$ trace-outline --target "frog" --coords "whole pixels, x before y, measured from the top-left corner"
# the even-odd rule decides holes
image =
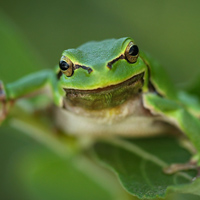
[[[13,103],[23,98],[27,98],[31,94],[38,95],[38,91],[41,91],[48,87],[48,95],[50,93],[55,106],[53,114],[56,126],[62,129],[66,134],[85,137],[89,136],[102,137],[149,137],[166,133],[179,133],[184,135],[191,143],[194,147],[198,165],[199,165],[200,143],[200,107],[199,98],[186,92],[178,90],[167,75],[163,67],[147,53],[140,50],[133,39],[129,37],[124,37],[117,39],[108,39],[101,41],[93,41],[85,43],[77,48],[65,50],[62,54],[59,63],[54,70],[44,70],[31,74],[11,83],[5,84],[1,81],[0,84],[0,101],[3,106],[0,121],[4,120],[8,114],[8,104]]]

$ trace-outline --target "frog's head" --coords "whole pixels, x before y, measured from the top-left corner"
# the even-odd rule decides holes
[[[76,49],[69,49],[64,51],[59,64],[60,70],[63,74],[60,78],[61,85],[67,92],[68,95],[73,90],[73,94],[78,92],[81,93],[96,93],[107,91],[112,91],[112,92],[106,92],[114,96],[113,91],[113,88],[118,88],[116,94],[117,98],[122,94],[118,91],[124,88],[135,89],[137,85],[137,91],[141,90],[143,85],[143,81],[144,73],[146,69],[146,65],[139,55],[139,50],[137,46],[131,38],[122,38],[118,39],[110,39],[98,42],[89,42],[81,46]],[[132,85],[132,88],[126,87]],[[123,94],[123,99],[126,99]],[[123,100],[118,100],[121,102]],[[93,98],[90,100],[94,100]]]

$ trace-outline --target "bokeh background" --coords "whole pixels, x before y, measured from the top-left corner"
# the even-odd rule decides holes
[[[0,3],[0,77],[5,83],[15,80],[24,75],[43,68],[52,68],[58,63],[62,50],[70,48],[74,48],[85,42],[92,40],[102,40],[108,38],[117,38],[125,36],[133,37],[140,48],[152,54],[157,60],[161,62],[174,83],[179,87],[183,87],[194,80],[196,76],[200,73],[200,61],[199,57],[200,47],[200,25],[199,21],[200,17],[200,1],[196,0],[191,1],[187,0],[170,0],[166,1],[154,0],[148,1],[142,0],[138,1],[134,0],[103,0],[99,1],[89,0],[25,0],[2,0]],[[51,200],[56,199],[60,200],[65,199],[75,200],[94,199],[101,200],[110,198],[109,194],[92,179],[73,167],[70,162],[64,161],[44,146],[20,132],[13,129],[5,124],[0,129],[0,198],[4,200],[9,199]],[[175,199],[191,199],[191,196],[184,195]],[[18,38],[18,41],[12,39],[16,34]],[[192,196],[192,199],[199,199],[199,197]]]

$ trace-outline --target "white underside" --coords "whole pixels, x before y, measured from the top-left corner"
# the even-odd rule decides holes
[[[143,108],[141,97],[140,97],[130,100],[124,104],[116,108],[110,109],[106,109],[102,111],[92,111],[87,113],[82,110],[75,109],[74,108],[75,112],[68,111],[63,109],[56,109],[55,115],[56,117],[57,125],[68,133],[68,134],[83,135],[104,136],[115,135],[135,137],[140,137],[156,135],[167,133],[167,129],[168,130],[172,128],[169,124],[167,124],[161,116],[153,116],[150,112]]]

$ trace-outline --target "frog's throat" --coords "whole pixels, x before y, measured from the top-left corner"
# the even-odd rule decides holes
[[[85,109],[92,110],[98,110],[102,109],[111,108],[122,104],[126,101],[132,98],[133,98],[142,91],[142,89],[144,82],[143,78],[144,76],[144,72],[139,74],[138,74],[123,82],[118,84],[92,90],[86,90],[68,89],[64,89],[66,93],[66,97],[64,99],[64,108],[66,108],[70,106],[77,107],[81,107]]]

